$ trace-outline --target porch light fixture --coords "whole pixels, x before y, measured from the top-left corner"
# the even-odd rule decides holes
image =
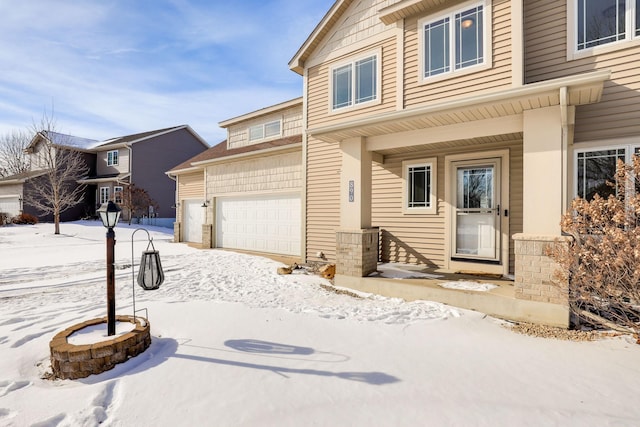
[[[201,207],[205,208],[208,207],[209,201],[207,200],[205,200],[201,206]]]
[[[115,322],[115,267],[114,262],[115,234],[113,229],[117,224],[119,220],[121,212],[121,208],[112,201],[101,205],[97,211],[105,228],[107,228],[106,241],[106,256],[107,278],[107,322],[108,336],[114,336],[116,331]]]

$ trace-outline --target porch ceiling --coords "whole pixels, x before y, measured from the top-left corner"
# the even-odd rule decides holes
[[[374,152],[385,157],[397,154],[405,154],[415,152],[419,152],[427,150],[436,150],[447,149],[498,143],[504,143],[521,140],[523,137],[523,133],[510,133],[484,137],[479,137],[471,139],[453,140],[445,141],[433,144],[413,145],[408,145],[400,147],[396,147],[385,149],[379,149]]]
[[[309,135],[327,142],[336,142],[355,137],[372,137],[425,129],[432,129],[484,120],[496,119],[519,115],[528,110],[559,105],[563,102],[567,105],[583,105],[599,102],[602,95],[604,83],[610,76],[610,71],[598,71],[589,73],[530,84],[513,89],[433,103],[410,109],[381,114],[332,125],[308,129]],[[566,100],[561,96],[562,88],[566,88]]]

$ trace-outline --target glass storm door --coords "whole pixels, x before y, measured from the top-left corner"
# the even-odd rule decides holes
[[[454,236],[453,257],[499,261],[500,253],[500,226],[499,187],[500,183],[499,170],[499,159],[492,159],[485,162],[474,164],[467,162],[458,163],[455,167],[456,197],[456,203],[454,219]]]

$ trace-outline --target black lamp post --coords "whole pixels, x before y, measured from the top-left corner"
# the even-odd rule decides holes
[[[114,262],[115,234],[113,229],[118,223],[121,212],[121,208],[117,206],[113,201],[101,205],[97,211],[103,224],[108,230],[106,236],[106,243],[107,285],[107,316],[108,336],[115,335],[116,328],[115,325],[115,269]]]

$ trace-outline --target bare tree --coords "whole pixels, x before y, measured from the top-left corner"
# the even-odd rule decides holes
[[[29,157],[26,155],[25,150],[31,140],[30,134],[25,131],[17,131],[15,130],[0,136],[0,177],[5,177],[20,174],[29,171]]]
[[[128,210],[129,214],[129,225],[133,217],[139,217],[149,212],[149,206],[156,210],[159,208],[158,204],[150,197],[146,190],[135,186],[135,184],[131,184],[123,188],[122,200],[121,207]]]
[[[84,153],[74,146],[71,136],[55,132],[55,123],[53,119],[45,115],[39,124],[34,124],[33,131],[42,137],[43,142],[31,148],[32,164],[32,170],[39,170],[43,173],[37,178],[35,183],[25,190],[25,201],[38,210],[44,213],[53,215],[55,230],[55,234],[60,234],[60,214],[82,202],[84,197],[84,185],[78,184],[78,180],[86,176],[89,170]]]

